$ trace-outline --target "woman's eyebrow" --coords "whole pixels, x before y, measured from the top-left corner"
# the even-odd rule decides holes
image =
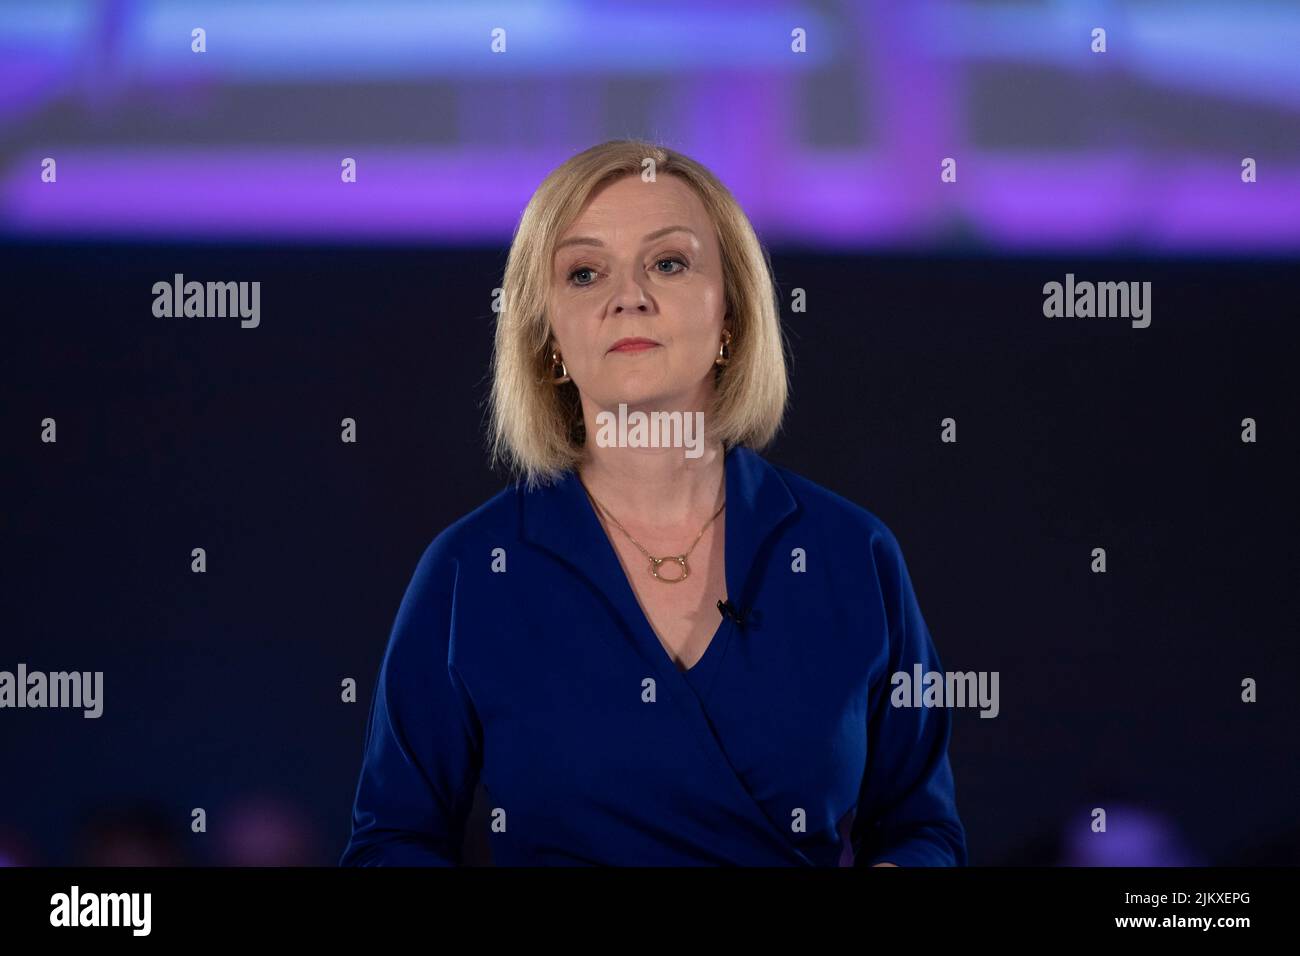
[[[578,236],[566,239],[558,243],[555,248],[556,252],[571,245],[580,245],[603,246],[604,244],[601,240],[591,237]],[[655,231],[644,236],[642,242],[648,243],[675,231],[683,231],[695,237],[694,231],[684,226],[672,225]]]

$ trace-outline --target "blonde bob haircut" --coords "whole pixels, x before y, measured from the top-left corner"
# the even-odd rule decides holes
[[[743,444],[762,451],[780,430],[788,393],[786,346],[770,263],[746,215],[721,181],[703,165],[672,149],[639,139],[606,141],[571,157],[543,180],[521,215],[507,259],[495,333],[491,388],[488,404],[491,466],[503,464],[530,487],[554,481],[585,459],[585,427],[576,384],[552,385],[551,328],[546,313],[555,245],[596,190],[627,175],[678,176],[697,193],[715,226],[723,267],[726,314],[723,325],[732,332],[729,363],[714,367],[715,392],[711,409],[705,412],[705,437],[728,447]]]

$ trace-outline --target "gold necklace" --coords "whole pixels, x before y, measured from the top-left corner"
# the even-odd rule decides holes
[[[685,553],[678,555],[668,555],[661,557],[656,557],[650,554],[593,495],[579,476],[579,480],[587,494],[599,511],[611,520],[651,562],[649,570],[656,579],[664,583],[677,583],[688,578],[689,570],[687,558],[709,526],[725,508],[725,501],[701,529],[695,540]],[[681,566],[683,574],[675,578],[666,578],[659,575],[659,570],[664,561],[675,561]]]

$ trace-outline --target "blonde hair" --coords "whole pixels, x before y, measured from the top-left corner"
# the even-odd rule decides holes
[[[605,141],[570,158],[546,177],[526,206],[515,231],[505,270],[495,335],[489,408],[491,466],[504,463],[514,474],[525,479],[529,488],[556,480],[584,459],[585,428],[576,384],[551,385],[550,326],[545,313],[555,244],[595,191],[618,178],[641,174],[646,160],[653,160],[654,175],[676,175],[697,193],[715,226],[722,260],[726,309],[732,334],[729,364],[715,368],[715,400],[705,419],[707,437],[726,446],[745,445],[760,450],[769,445],[781,426],[788,394],[786,346],[770,264],[749,220],[729,191],[705,166],[672,149],[639,139]]]

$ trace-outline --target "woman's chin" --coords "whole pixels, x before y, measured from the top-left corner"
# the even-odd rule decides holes
[[[664,388],[661,379],[651,380],[643,376],[625,376],[616,381],[606,394],[612,398],[604,407],[615,408],[621,403],[630,406],[660,407],[675,393],[671,389]]]

